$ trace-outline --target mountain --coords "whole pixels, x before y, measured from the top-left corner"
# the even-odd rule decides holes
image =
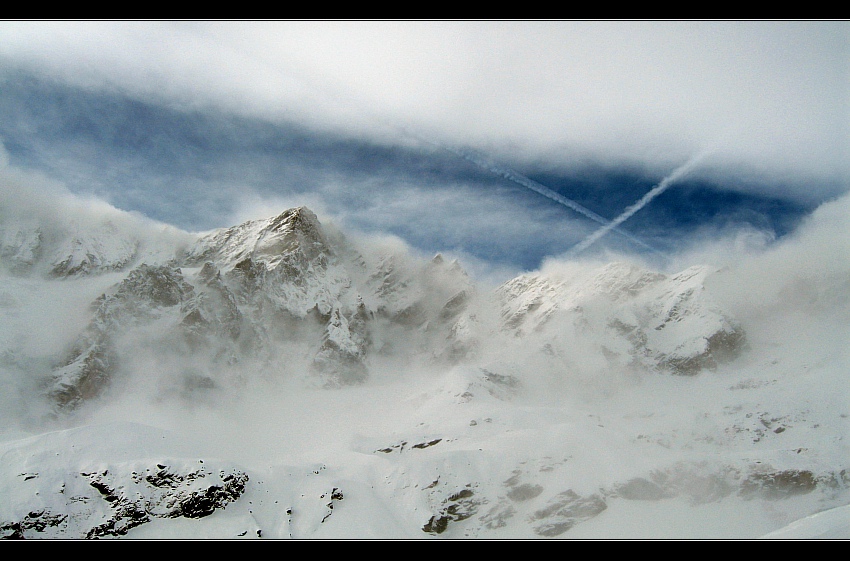
[[[302,206],[269,218],[201,234],[185,234],[114,215],[51,221],[5,217],[0,230],[2,376],[9,390],[2,402],[10,421],[0,445],[0,535],[7,538],[184,537],[207,538],[450,538],[759,537],[803,517],[850,503],[846,438],[850,408],[839,394],[845,356],[818,351],[805,355],[783,351],[782,337],[760,318],[769,310],[733,297],[740,288],[730,269],[698,264],[670,274],[632,263],[564,264],[526,273],[491,289],[472,279],[456,260],[420,258],[402,247],[347,236]]]
[[[694,375],[705,369],[715,369],[718,363],[735,358],[746,344],[746,335],[739,323],[706,293],[704,280],[712,272],[709,267],[696,266],[670,276],[624,263],[612,263],[590,273],[588,277],[562,279],[536,274],[528,274],[509,281],[497,290],[503,301],[504,326],[518,336],[533,332],[542,334],[551,341],[546,348],[555,353],[564,337],[573,341],[585,338],[584,334],[592,333],[585,345],[592,346],[603,335],[596,351],[622,368],[634,362],[641,368],[668,370],[679,375]]]

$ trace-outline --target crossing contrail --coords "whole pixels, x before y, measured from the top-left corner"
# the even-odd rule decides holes
[[[653,199],[664,192],[668,187],[689,173],[707,155],[708,151],[703,151],[694,156],[673,171],[635,203],[627,208],[623,213],[602,227],[572,248],[567,254],[571,255],[577,255],[628,219],[645,206]]]
[[[433,144],[471,162],[480,168],[500,176],[540,194],[569,208],[596,222],[605,226],[607,232],[613,230],[638,245],[655,253],[661,253],[656,249],[621,229],[616,228],[617,224],[612,224],[609,220],[574,201],[561,195],[549,188],[511,169],[498,164],[480,155],[431,142]]]

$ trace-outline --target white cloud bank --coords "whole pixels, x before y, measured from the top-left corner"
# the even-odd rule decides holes
[[[568,164],[587,158],[636,163],[665,174],[701,149],[714,149],[713,172],[724,174],[743,171],[764,177],[808,180],[798,195],[846,190],[850,118],[850,23],[837,21],[651,22],[502,21],[230,22],[3,22],[0,26],[0,64],[33,68],[82,87],[117,89],[136,98],[189,108],[216,108],[270,120],[289,119],[313,126],[397,141],[401,127],[446,142],[471,145],[505,158]]]

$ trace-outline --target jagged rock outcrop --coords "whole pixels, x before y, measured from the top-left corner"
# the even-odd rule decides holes
[[[236,341],[242,333],[243,325],[243,317],[238,307],[235,296],[225,283],[220,272],[211,262],[207,262],[196,276],[197,285],[192,296],[182,303],[181,312],[184,316],[182,322],[189,330],[200,335],[216,336]]]
[[[338,307],[333,310],[323,333],[321,345],[314,357],[311,366],[314,371],[325,380],[325,387],[336,387],[361,383],[365,381],[368,375],[368,369],[366,362],[369,345],[368,324],[369,318],[364,305],[361,305],[349,321]]]
[[[94,333],[95,339],[85,336],[80,339],[81,345],[72,350],[66,364],[54,370],[49,394],[55,404],[62,408],[68,408],[72,409],[78,406],[84,401],[97,397],[110,385],[118,360],[109,340],[100,333]]]

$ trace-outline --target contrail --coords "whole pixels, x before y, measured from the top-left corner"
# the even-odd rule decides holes
[[[561,204],[604,226],[604,231],[599,237],[612,230],[636,244],[661,256],[666,257],[662,252],[617,227],[620,222],[613,223],[600,215],[565,197],[543,185],[520,174],[511,169],[499,165],[482,157],[473,155],[441,144],[413,133],[405,127],[396,125],[377,115],[372,115],[375,119],[399,131],[403,134],[445,150],[471,162],[486,171],[492,172]],[[349,95],[334,95],[334,99],[348,98],[350,102],[354,102],[362,108],[365,113],[371,113],[366,104],[354,99]],[[328,89],[328,85],[324,84],[319,91],[332,91],[336,88]],[[306,79],[302,75],[300,79]]]
[[[584,250],[611,231],[644,207],[653,199],[664,192],[668,187],[686,175],[707,155],[708,151],[702,151],[691,158],[673,171],[635,203],[627,208],[622,214],[602,227],[572,248],[567,254],[576,255]]]
[[[479,155],[442,145],[435,142],[429,142],[435,145],[471,162],[479,167],[525,187],[567,207],[606,227],[606,233],[612,230],[644,248],[660,254],[661,252],[625,231],[616,228],[617,224],[613,224],[607,219],[572,200],[565,197],[543,185],[509,168],[502,166]]]

